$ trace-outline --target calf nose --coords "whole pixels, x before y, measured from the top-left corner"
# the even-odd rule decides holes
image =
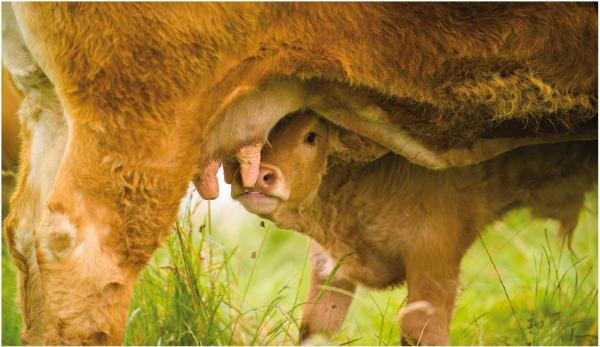
[[[277,169],[269,167],[264,166],[260,166],[258,179],[256,185],[256,189],[263,192],[267,193],[271,192],[275,188],[277,184],[280,179],[280,175]]]

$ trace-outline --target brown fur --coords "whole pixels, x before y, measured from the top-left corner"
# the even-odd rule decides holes
[[[523,121],[545,117],[563,120],[569,126],[596,115],[597,51],[597,12],[593,4],[486,4],[476,5],[364,3],[342,4],[274,3],[270,4],[112,3],[20,3],[12,5],[18,25],[6,26],[9,35],[18,30],[23,40],[4,40],[3,61],[30,104],[42,110],[42,123],[35,120],[37,112],[28,112],[28,129],[23,129],[22,161],[11,213],[4,227],[8,239],[32,235],[36,250],[10,247],[11,255],[27,263],[21,279],[26,340],[32,343],[119,343],[135,274],[141,269],[168,232],[188,182],[199,174],[204,196],[215,197],[214,180],[204,177],[198,165],[234,159],[246,163],[248,182],[255,181],[259,150],[273,124],[298,105],[270,95],[261,111],[280,110],[267,116],[253,113],[245,101],[264,96],[264,87],[271,81],[294,81],[305,87],[315,81],[337,84],[347,100],[358,94],[369,101],[365,110],[349,108],[349,126],[359,133],[371,134],[376,140],[416,162],[438,167],[455,165],[437,151],[457,143],[477,149],[477,139],[501,118]],[[68,141],[47,142],[47,151],[65,148],[63,157],[51,159],[39,156],[32,162],[38,130],[52,127],[68,134]],[[327,106],[335,96],[303,90],[300,105],[313,105],[330,118],[344,117]],[[98,266],[94,267],[77,257],[80,249],[88,250]],[[66,239],[70,248],[56,250],[54,240]],[[373,114],[383,113],[386,121],[370,123]],[[52,173],[46,178],[37,171],[41,164]],[[224,136],[223,130],[233,129],[235,136]],[[62,124],[50,115],[64,117]],[[8,3],[2,17],[11,11]],[[392,135],[385,129],[400,129]],[[370,131],[374,123],[380,133]],[[108,270],[115,278],[104,278]],[[255,148],[249,155],[243,148]],[[98,243],[88,241],[96,235]]]
[[[18,157],[19,142],[18,137],[19,129],[18,110],[20,105],[23,100],[23,96],[15,86],[6,70],[2,68],[2,149],[2,158],[3,162],[2,167],[3,170],[12,170],[17,165]]]
[[[514,207],[528,206],[535,216],[559,220],[562,234],[569,237],[576,225],[585,192],[591,188],[597,176],[597,141],[587,142],[533,146],[513,151],[481,164],[463,168],[434,171],[411,164],[403,158],[391,153],[364,165],[365,154],[380,156],[383,152],[364,145],[357,136],[335,127],[310,113],[304,113],[287,118],[275,128],[269,139],[271,145],[263,150],[261,171],[255,192],[244,193],[237,178],[234,182],[232,192],[249,210],[267,217],[281,227],[293,229],[307,234],[319,244],[315,258],[332,258],[332,264],[340,259],[341,265],[331,285],[352,292],[356,283],[380,289],[407,281],[409,307],[420,301],[428,302],[432,311],[414,310],[406,313],[402,321],[403,334],[410,340],[424,344],[448,344],[448,332],[462,256],[483,228]],[[305,336],[320,330],[334,331],[339,328],[351,299],[342,294],[330,292],[321,301],[306,309],[303,321]],[[308,301],[313,302],[328,273],[322,261],[313,260],[313,281]],[[275,197],[277,204],[264,205],[258,201]],[[318,135],[315,143],[308,143],[311,132]],[[331,314],[331,305],[336,305],[337,313]],[[343,153],[350,151],[350,158]]]
[[[10,79],[10,76],[4,68],[2,68],[2,169],[2,220],[6,216],[8,208],[8,202],[15,185],[15,179],[18,166],[19,138],[19,131],[18,109],[23,99],[23,97]]]

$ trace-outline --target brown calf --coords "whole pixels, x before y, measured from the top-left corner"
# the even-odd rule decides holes
[[[357,283],[379,289],[407,281],[409,309],[402,319],[403,334],[408,340],[425,344],[449,344],[448,334],[457,285],[461,258],[483,228],[514,207],[525,206],[530,208],[535,216],[557,219],[560,223],[562,234],[569,237],[576,225],[585,192],[591,188],[597,176],[597,142],[582,142],[524,147],[477,165],[440,171],[434,171],[415,165],[355,134],[338,128],[308,112],[294,115],[281,121],[270,135],[270,145],[263,149],[259,178],[255,189],[249,190],[242,187],[239,177],[233,183],[232,196],[242,202],[246,209],[270,219],[281,227],[297,230],[313,238],[313,278],[308,300],[302,322],[304,338],[319,330],[334,331],[341,328],[351,297],[337,291],[328,291],[320,301],[314,302],[320,288],[338,260],[342,263],[330,286],[352,293]]]

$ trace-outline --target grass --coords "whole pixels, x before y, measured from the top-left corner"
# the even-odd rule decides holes
[[[227,212],[198,213],[194,201],[187,201],[167,243],[157,251],[147,268],[140,274],[129,316],[125,339],[127,345],[288,345],[297,343],[299,319],[309,280],[308,239],[300,234],[277,229],[274,225],[247,214]],[[597,295],[598,251],[597,192],[588,196],[573,241],[573,253],[560,241],[557,224],[548,220],[532,220],[526,210],[514,211],[487,229],[469,251],[462,263],[461,283],[451,330],[451,342],[457,345],[598,345]],[[399,341],[398,311],[405,305],[406,288],[376,291],[359,288],[342,331],[330,341],[323,339],[314,341],[336,345],[396,345]],[[2,344],[17,345],[20,320],[14,300],[15,270],[3,246],[2,327]]]

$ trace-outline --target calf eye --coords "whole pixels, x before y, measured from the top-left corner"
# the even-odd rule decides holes
[[[317,134],[314,132],[310,132],[306,134],[305,139],[305,143],[312,145],[314,145],[316,142]]]

